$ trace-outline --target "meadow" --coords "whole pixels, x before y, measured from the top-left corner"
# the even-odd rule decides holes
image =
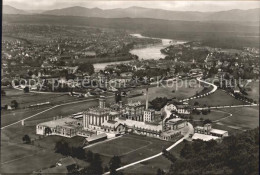
[[[231,105],[242,105],[247,103],[238,100],[221,90],[216,90],[214,93],[208,96],[202,98],[190,100],[189,103],[191,105],[192,105],[196,102],[198,102],[201,106],[205,105],[210,106],[214,106]]]
[[[204,88],[201,86],[199,86],[195,80],[188,80],[184,82],[177,82],[169,83],[169,86],[165,85],[164,86],[160,86],[150,87],[148,90],[149,97],[149,101],[151,101],[156,98],[159,97],[166,97],[169,99],[173,98],[182,99],[193,96],[194,95],[198,92],[199,92]],[[135,97],[128,99],[134,101],[138,101],[145,102],[146,96],[144,95],[142,96]],[[132,92],[137,94],[142,92],[146,92],[146,88],[141,88],[143,89],[133,90]],[[190,84],[192,85],[194,85],[189,87],[189,83],[190,81],[191,82]]]
[[[142,159],[156,154],[162,151],[163,148],[165,148],[169,147],[172,143],[170,142],[164,141],[154,138],[143,136],[131,134],[129,134],[122,137],[107,142],[101,143],[92,147],[87,148],[87,149],[100,154],[102,158],[104,166],[105,165],[107,165],[108,161],[115,155],[116,155],[120,156],[122,164],[123,165],[125,165]]]

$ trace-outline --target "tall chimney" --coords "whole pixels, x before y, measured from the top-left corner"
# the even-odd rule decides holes
[[[119,100],[119,108],[121,109],[123,105],[121,100],[120,102]]]
[[[146,89],[146,110],[148,110],[148,86]]]
[[[105,97],[104,96],[100,96],[99,101],[99,108],[105,108]]]

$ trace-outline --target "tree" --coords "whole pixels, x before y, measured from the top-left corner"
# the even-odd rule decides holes
[[[194,106],[198,106],[199,104],[199,102],[195,101],[194,104]]]
[[[119,91],[115,93],[115,102],[118,103],[121,101],[121,92]]]
[[[164,171],[159,168],[157,171],[157,175],[164,175],[166,173]]]
[[[193,152],[191,144],[186,142],[180,153],[181,157],[184,157],[185,158],[189,156],[192,156]]]
[[[85,153],[86,160],[89,162],[92,162],[93,158],[93,152],[89,150]]]
[[[29,70],[27,74],[31,77],[33,74],[33,73],[30,69],[30,72]]]
[[[165,149],[163,149],[162,152],[164,157],[165,157],[173,163],[178,159],[168,151]]]
[[[168,174],[200,174],[204,175],[209,174],[245,175],[252,174],[259,174],[259,126],[258,128],[227,137],[223,139],[221,143],[216,143],[218,142],[212,140],[208,142],[205,142],[201,140],[196,140],[190,143],[186,142],[181,152],[182,158],[177,160],[176,162],[172,164]],[[188,150],[192,150],[189,153]]]
[[[102,161],[99,154],[97,153],[96,152],[93,156],[93,160],[90,162],[90,166],[87,168],[85,173],[87,174],[91,174],[100,175],[103,173],[102,162]]]
[[[116,156],[112,157],[109,163],[110,174],[112,175],[116,175],[117,174],[116,169],[120,167],[121,163],[120,157]]]
[[[29,87],[27,86],[23,89],[24,91],[24,93],[29,93]]]
[[[24,143],[28,144],[31,143],[31,140],[29,136],[28,135],[24,135],[22,139]]]
[[[75,157],[79,159],[85,159],[86,158],[85,155],[85,150],[81,147],[72,147],[71,150],[71,156],[74,157]]]
[[[168,100],[166,97],[160,97],[158,98],[159,97],[156,98],[149,103],[153,106],[154,109],[158,111],[162,109],[160,108],[162,108],[167,104]]]
[[[209,124],[213,122],[209,119],[205,119],[203,122],[204,126],[205,124]]]
[[[92,75],[94,72],[94,68],[93,64],[89,63],[82,63],[84,64],[80,64],[78,68],[78,70],[84,73],[86,72],[90,75]]]
[[[6,92],[2,89],[1,90],[1,96],[6,96]]]
[[[208,110],[204,110],[204,109],[201,111],[203,115],[207,115],[208,114]]]
[[[19,105],[17,101],[16,100],[12,100],[11,103],[11,107],[17,109]]]
[[[70,154],[70,149],[68,143],[63,140],[56,142],[55,148],[54,148],[56,153],[59,153],[66,156]]]

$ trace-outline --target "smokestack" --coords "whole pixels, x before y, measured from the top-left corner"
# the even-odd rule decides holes
[[[119,108],[121,109],[123,105],[122,106],[122,101],[119,101]]]
[[[99,101],[99,108],[100,108],[104,109],[105,107],[105,97],[104,96],[100,96]]]
[[[146,110],[148,110],[148,86],[146,89]]]

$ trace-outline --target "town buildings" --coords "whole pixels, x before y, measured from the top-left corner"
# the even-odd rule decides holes
[[[221,130],[217,129],[213,129],[211,125],[212,124],[206,124],[203,126],[198,126],[194,128],[194,133],[195,133],[192,138],[193,140],[196,139],[200,139],[206,141],[208,141],[212,139],[215,140],[221,140],[223,138],[228,136],[228,131]]]

